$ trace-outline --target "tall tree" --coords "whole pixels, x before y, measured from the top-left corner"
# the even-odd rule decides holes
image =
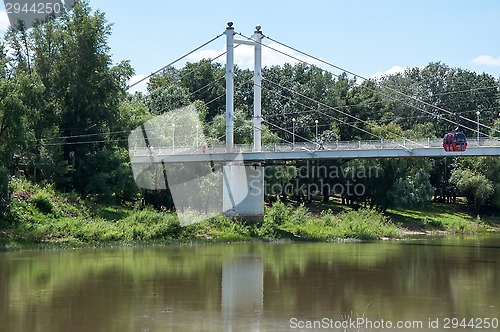
[[[113,144],[109,129],[117,127],[118,111],[119,103],[125,95],[125,81],[134,73],[129,63],[125,61],[113,67],[107,39],[112,31],[102,12],[92,10],[87,2],[81,1],[74,6],[73,11],[64,15],[60,18],[37,26],[28,32],[24,30],[12,31],[8,39],[10,47],[14,49],[15,75],[25,74],[36,78],[43,83],[45,103],[39,117],[31,116],[35,122],[33,126],[39,148],[34,152],[46,178],[60,182],[61,174],[52,177],[50,172],[63,173],[68,177],[68,189],[73,188],[85,195],[91,193],[96,186],[91,183],[94,175],[108,171],[108,163],[102,162]]]

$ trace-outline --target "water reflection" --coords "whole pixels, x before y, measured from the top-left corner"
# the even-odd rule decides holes
[[[264,281],[263,280],[264,268],[262,256],[255,254],[249,254],[247,255],[231,255],[226,257],[223,262],[222,269],[222,307],[225,329],[227,331],[231,331],[235,328],[244,329],[247,331],[259,331],[263,308]]]
[[[0,324],[2,331],[218,331],[264,331],[289,330],[291,318],[310,320],[326,318],[339,320],[346,317],[393,320],[424,320],[448,317],[500,317],[500,238],[449,238],[426,241],[364,243],[238,244],[58,251],[35,251],[0,254]]]

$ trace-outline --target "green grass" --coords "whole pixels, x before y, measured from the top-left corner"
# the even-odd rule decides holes
[[[274,231],[285,231],[291,233],[296,237],[310,239],[323,240],[349,239],[370,240],[385,238],[396,238],[401,236],[399,229],[380,213],[373,210],[364,209],[347,211],[332,215],[331,211],[323,211],[319,217],[311,214],[304,206],[294,207],[278,202],[266,210],[264,224],[268,224],[268,227],[274,227]]]
[[[500,217],[494,214],[481,216],[474,214],[471,208],[462,203],[453,204],[439,203],[433,203],[417,209],[403,209],[401,208],[388,210],[387,214],[393,220],[401,225],[401,227],[411,230],[435,232],[457,233],[464,234],[484,233],[490,231],[497,230],[500,225]]]
[[[249,222],[220,215],[182,228],[175,213],[157,211],[151,208],[140,209],[112,206],[105,206],[82,200],[77,195],[57,193],[51,186],[41,186],[32,184],[26,181],[14,180],[11,184],[13,191],[13,200],[9,211],[0,217],[0,250],[33,247],[64,247],[127,245],[201,241],[218,242],[288,239],[294,241],[329,241],[342,239],[371,240],[386,238],[402,238],[404,230],[469,234],[486,232],[492,230],[498,231],[500,224],[500,216],[493,211],[480,217],[473,214],[468,207],[462,204],[432,204],[420,209],[393,209],[384,214],[368,209],[356,209],[336,204],[329,206],[315,204],[306,207],[302,205],[277,202],[265,209],[264,220],[257,222]]]

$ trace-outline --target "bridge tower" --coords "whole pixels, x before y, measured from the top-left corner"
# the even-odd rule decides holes
[[[261,163],[245,164],[243,161],[239,162],[227,162],[223,169],[223,210],[226,215],[231,216],[239,216],[249,218],[262,218],[264,213],[264,168]],[[234,44],[243,44],[253,46],[255,51],[254,58],[254,114],[252,119],[254,126],[254,131],[253,152],[261,152],[261,126],[262,122],[261,103],[262,61],[262,43],[263,35],[261,31],[261,27],[257,26],[251,40],[234,40],[234,30],[232,22],[228,22],[226,30],[226,131],[226,153],[233,154],[234,148]],[[234,197],[246,197],[240,202],[236,201]]]

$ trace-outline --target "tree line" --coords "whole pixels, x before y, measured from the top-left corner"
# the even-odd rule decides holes
[[[84,197],[115,204],[141,202],[161,207],[174,208],[168,192],[140,190],[133,180],[127,146],[127,137],[131,130],[157,115],[194,103],[204,125],[202,129],[208,144],[222,143],[225,139],[225,69],[223,65],[206,59],[177,68],[169,67],[149,80],[147,93],[128,93],[127,82],[135,73],[128,60],[113,64],[108,41],[112,29],[103,12],[93,10],[87,2],[78,2],[72,12],[29,29],[9,30],[4,37],[0,51],[0,187],[3,207],[8,206],[8,179],[19,168],[33,181],[50,183],[61,190],[75,192]],[[306,140],[327,142],[351,140],[439,138],[456,126],[450,120],[459,122],[468,137],[476,137],[475,126],[459,117],[476,120],[476,112],[480,111],[480,122],[491,128],[487,133],[499,138],[500,122],[500,87],[498,78],[433,62],[422,68],[411,68],[397,74],[361,81],[344,73],[337,75],[317,67],[299,63],[263,68],[263,144],[292,141],[292,126],[298,141]],[[363,196],[342,194],[344,204],[355,202],[382,210],[392,206],[410,206],[423,204],[431,199],[453,201],[456,196],[463,196],[477,210],[485,204],[500,208],[500,158],[450,158],[388,159],[317,161],[315,166],[336,167],[347,170],[363,168],[377,170],[377,177],[345,177],[333,179],[325,176],[321,183],[332,185],[349,181],[364,186]],[[252,142],[253,84],[251,70],[236,68],[235,88],[235,143],[248,144]],[[296,176],[292,171],[278,177],[267,179],[271,183],[294,183],[299,187],[314,180]],[[318,195],[327,201],[332,192],[321,188],[315,192],[297,191],[295,199],[309,200]],[[293,198],[285,193],[267,192],[268,200]],[[297,162],[284,165],[298,169],[309,165]]]

